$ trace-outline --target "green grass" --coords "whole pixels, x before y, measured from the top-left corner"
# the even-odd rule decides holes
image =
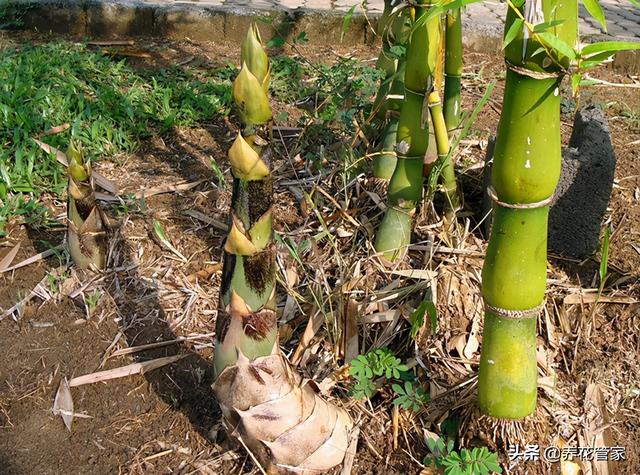
[[[15,199],[16,193],[27,193],[36,198],[43,190],[60,194],[66,185],[66,172],[53,157],[42,152],[32,139],[49,128],[66,123],[72,125],[68,131],[45,138],[46,142],[64,150],[71,136],[79,139],[91,159],[114,157],[121,153],[135,151],[143,137],[163,133],[175,126],[191,126],[229,112],[231,83],[224,69],[212,71],[210,76],[199,77],[176,69],[147,72],[130,68],[124,61],[116,61],[99,53],[88,50],[84,45],[60,42],[41,45],[28,45],[0,51],[0,209],[0,235],[8,218],[17,214],[29,214],[33,205],[23,199]]]
[[[231,82],[236,73],[236,65],[230,64],[208,70],[174,68],[147,70],[133,68],[124,60],[116,60],[82,44],[57,41],[46,44],[11,46],[0,50],[0,237],[4,235],[7,222],[21,214],[27,223],[42,224],[48,221],[46,210],[37,200],[44,191],[63,196],[67,181],[66,171],[55,159],[42,151],[32,139],[50,128],[68,123],[71,127],[64,132],[46,137],[44,141],[65,151],[71,137],[78,139],[90,160],[117,159],[120,154],[135,152],[144,138],[157,134],[162,135],[176,127],[192,127],[229,113],[231,102]],[[352,118],[364,113],[377,86],[378,72],[354,60],[342,59],[330,66],[311,64],[276,55],[273,59],[272,82],[274,99],[292,104],[305,100],[314,105],[306,114],[312,116],[320,129],[329,124],[333,130],[325,139],[331,144],[336,134],[348,134],[353,127]]]

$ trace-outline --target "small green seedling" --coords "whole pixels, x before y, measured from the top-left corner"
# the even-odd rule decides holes
[[[357,399],[370,398],[378,391],[373,379],[381,377],[400,379],[401,373],[408,371],[408,367],[401,362],[388,348],[379,348],[370,351],[364,355],[360,355],[350,362],[351,366],[349,373],[356,381],[352,389],[352,395]]]
[[[94,290],[91,294],[85,294],[84,299],[85,303],[87,306],[89,314],[93,314],[102,296],[102,292],[98,290]]]
[[[170,251],[174,254],[184,262],[187,262],[187,259],[174,247],[161,224],[159,221],[154,219],[153,222],[153,226],[155,235],[163,247]]]
[[[384,377],[388,380],[399,380],[404,385],[393,384],[393,388],[400,401],[393,403],[404,408],[409,409],[422,406],[426,401],[424,392],[414,389],[412,376],[409,372],[409,368],[387,348],[379,348],[370,351],[364,355],[360,355],[351,361],[349,374],[354,378],[355,382],[351,389],[352,396],[357,399],[372,398],[379,389],[376,379]]]
[[[598,295],[601,295],[607,280],[608,276],[608,268],[609,248],[611,231],[610,227],[607,227],[604,232],[601,250],[601,260],[599,270],[599,284]]]
[[[393,384],[392,387],[396,395],[393,403],[395,406],[399,406],[406,410],[409,410],[415,412],[419,411],[429,400],[429,394],[420,386],[415,386],[413,381],[405,381],[403,385],[397,384]]]
[[[497,454],[489,451],[486,447],[477,447],[470,449],[460,449],[459,452],[454,449],[454,441],[451,439],[446,442],[441,438],[435,439],[427,437],[426,442],[431,454],[426,456],[423,463],[427,466],[433,464],[439,469],[443,470],[445,475],[487,475],[495,473],[501,474],[502,470],[497,461]]]

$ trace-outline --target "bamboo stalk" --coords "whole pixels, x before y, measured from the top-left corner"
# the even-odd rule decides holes
[[[388,181],[392,176],[397,160],[395,148],[398,118],[397,114],[399,110],[404,91],[404,84],[402,72],[405,60],[396,58],[391,49],[396,45],[405,45],[407,38],[407,32],[408,28],[406,15],[401,12],[394,12],[393,1],[385,0],[385,8],[379,21],[378,30],[383,39],[382,49],[376,67],[384,73],[381,85],[374,100],[373,109],[376,121],[383,130],[381,143],[378,151],[373,160],[373,174],[374,178]]]
[[[443,112],[443,106],[438,91],[434,90],[428,95],[429,107],[433,125],[435,140],[437,147],[438,159],[442,161],[442,166],[440,174],[440,178],[445,198],[445,204],[444,209],[446,223],[453,224],[456,220],[456,213],[461,207],[462,200],[458,188],[454,168],[450,154],[450,146],[448,133]]]
[[[508,65],[501,117],[499,122],[492,175],[494,194],[494,221],[482,275],[485,319],[479,376],[479,407],[484,414],[503,419],[520,419],[532,413],[536,407],[537,379],[536,354],[536,320],[543,302],[546,283],[546,259],[548,204],[559,178],[561,154],[560,127],[560,87],[562,69],[569,65],[565,58],[549,58],[546,52],[540,53],[541,44],[527,31],[521,29],[515,39],[505,49],[505,58]],[[519,12],[526,12],[529,23],[536,24],[552,20],[565,20],[551,29],[553,33],[571,46],[576,40],[577,20],[577,1],[571,0],[566,2],[526,0]],[[504,30],[508,32],[518,15],[510,8]]]
[[[450,10],[446,14],[445,25],[445,43],[446,41],[444,75],[445,79],[444,90],[444,114],[447,130],[450,132],[458,127],[460,123],[461,113],[461,80],[463,65],[462,29],[461,12],[459,8]]]
[[[393,261],[404,255],[410,240],[413,216],[422,196],[423,172],[423,162],[429,143],[428,113],[427,109],[426,95],[430,89],[437,62],[437,45],[439,41],[439,18],[435,16],[413,31],[407,51],[405,78],[405,94],[398,125],[396,150],[398,157],[397,165],[388,185],[388,207],[378,230],[375,242],[375,249],[383,255],[386,260]],[[429,1],[421,0],[416,7],[416,20],[426,14]]]
[[[373,176],[380,179],[389,180],[393,174],[397,161],[397,157],[395,149],[398,125],[398,118],[391,118],[384,133],[379,152],[375,157],[373,161]]]

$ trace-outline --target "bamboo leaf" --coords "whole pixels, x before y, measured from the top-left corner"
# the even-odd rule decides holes
[[[630,1],[636,8],[640,9],[640,2],[636,0],[630,0]]]
[[[504,37],[503,44],[503,49],[507,47],[516,37],[524,24],[524,20],[517,18],[512,23]]]
[[[553,50],[562,55],[572,60],[576,59],[576,53],[574,49],[569,45],[558,37],[548,32],[543,32],[536,35],[549,47]]]
[[[164,246],[184,262],[187,262],[187,259],[173,246],[165,232],[161,224],[158,220],[154,219],[153,222],[154,233],[162,244]]]
[[[608,268],[609,246],[611,230],[608,226],[604,232],[602,247],[601,252],[601,261],[599,270],[600,284],[600,289],[602,289],[606,280],[608,272]]]
[[[346,33],[348,30],[357,4],[354,4],[346,13],[344,18],[343,19],[341,35],[340,42],[342,42]]]
[[[544,47],[541,46],[535,50],[531,55],[531,57],[534,57],[539,54],[544,52],[545,51]]]
[[[55,397],[53,408],[52,410],[54,414],[61,416],[65,425],[70,432],[71,430],[73,420],[74,406],[69,384],[65,376],[61,381]]]
[[[553,21],[545,22],[534,25],[533,31],[536,33],[540,33],[545,31],[549,29],[564,23],[564,20],[551,20]]]
[[[20,248],[21,244],[19,241],[0,261],[0,273],[4,272],[8,269],[15,258]]]
[[[612,41],[608,41],[604,42],[600,42],[587,45],[582,48],[581,53],[584,56],[588,56],[596,53],[605,52],[610,52],[614,53],[622,51],[633,50],[640,49],[640,42]]]
[[[427,13],[419,17],[414,23],[411,29],[411,33],[422,26],[428,21],[436,16],[439,16],[446,11],[458,9],[470,4],[481,2],[482,0],[455,0],[448,2],[445,0],[440,0],[434,5],[430,6]]]
[[[578,73],[574,74],[572,74],[571,78],[571,82],[572,92],[574,96],[576,95],[582,79],[582,74]]]
[[[601,26],[605,33],[607,32],[606,20],[604,12],[598,0],[581,0],[583,4],[589,13]]]
[[[609,60],[616,52],[604,52],[592,55],[586,60],[583,60],[580,64],[580,68],[583,70],[592,68],[601,64],[605,61]]]

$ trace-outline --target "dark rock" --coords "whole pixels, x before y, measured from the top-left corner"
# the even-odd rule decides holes
[[[599,236],[603,218],[610,200],[613,183],[616,162],[607,121],[602,110],[595,106],[587,106],[579,111],[576,115],[568,149],[564,151],[561,177],[555,194],[554,203],[550,210],[549,223],[548,247],[551,252],[578,258],[582,258],[590,255],[597,250],[599,243]]]

